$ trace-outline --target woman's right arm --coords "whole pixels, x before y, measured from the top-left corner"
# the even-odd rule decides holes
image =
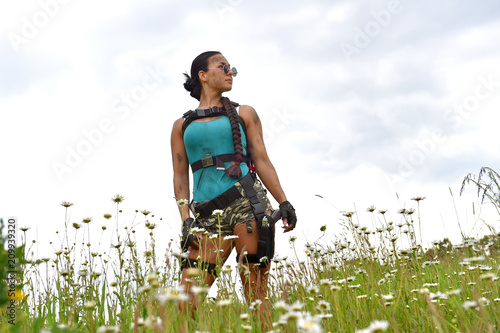
[[[171,146],[174,178],[173,176],[174,193],[176,200],[185,199],[189,202],[190,201],[189,182],[189,164],[184,144],[183,138],[182,127],[184,119],[180,118],[173,125],[171,137]],[[178,207],[183,221],[190,216],[189,206],[185,204]]]

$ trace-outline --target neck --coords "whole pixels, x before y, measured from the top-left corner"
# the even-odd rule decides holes
[[[221,98],[223,93],[219,92],[215,92],[211,94],[203,93],[202,93],[200,97],[200,103],[198,108],[201,109],[207,109],[214,106],[222,106]]]

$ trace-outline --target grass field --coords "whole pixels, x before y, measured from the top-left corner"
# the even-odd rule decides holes
[[[494,232],[479,239],[465,238],[461,244],[452,244],[446,239],[435,242],[431,248],[422,248],[419,236],[419,205],[424,198],[414,198],[416,209],[401,209],[395,215],[369,207],[372,228],[362,227],[354,222],[355,212],[344,212],[343,233],[332,243],[322,243],[322,237],[306,246],[304,260],[293,254],[286,258],[273,258],[269,289],[273,332],[494,332],[500,330],[500,283],[498,275],[500,268],[500,235]],[[132,225],[118,219],[122,196],[115,196],[116,215],[107,214],[98,220],[83,218],[81,223],[69,223],[67,217],[72,204],[63,201],[66,228],[53,240],[37,240],[54,248],[54,254],[46,258],[35,258],[30,255],[33,243],[23,244],[17,251],[18,261],[17,288],[15,294],[1,298],[0,328],[2,332],[179,332],[188,325],[191,332],[260,332],[260,324],[255,313],[260,303],[245,304],[241,290],[236,287],[234,271],[240,269],[235,264],[219,267],[216,297],[204,297],[192,318],[180,313],[177,305],[188,297],[178,288],[180,273],[177,245],[171,242],[161,248],[157,245],[154,219],[148,211],[137,212],[144,219]],[[15,304],[15,321],[9,315],[8,304]],[[138,244],[136,233],[140,228],[146,237]],[[207,295],[208,289],[201,286],[195,290],[200,295]],[[103,221],[114,221],[114,227],[101,226]],[[192,270],[192,281],[198,279],[200,272]],[[321,232],[328,234],[329,227],[321,226]],[[6,254],[5,250],[0,256],[4,265]],[[295,237],[290,237],[290,246],[294,247]],[[20,229],[25,238],[29,230]],[[113,239],[110,244],[102,239]],[[1,249],[5,248],[3,236]],[[5,268],[2,277],[5,281]]]

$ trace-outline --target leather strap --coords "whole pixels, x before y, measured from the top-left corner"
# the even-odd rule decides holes
[[[184,113],[183,117],[185,118],[189,117],[192,119],[196,119],[206,117],[211,117],[221,115],[227,115],[227,113],[224,108],[218,107],[219,106],[215,106],[208,109],[197,109],[193,111],[191,110],[185,113]]]
[[[253,177],[245,177],[240,180],[240,183],[245,191],[246,195],[250,202],[253,209],[258,227],[260,229],[263,218],[265,214],[264,208],[257,196],[257,194],[253,186],[255,181]]]
[[[209,156],[195,162],[191,164],[191,168],[193,173],[198,170],[202,168],[214,166],[215,165],[218,171],[219,170],[225,170],[225,166],[224,163],[226,162],[230,162],[234,161],[235,157],[234,153],[230,154],[224,154],[213,156]]]
[[[209,263],[201,261],[202,262],[198,262],[198,260],[187,258],[186,258],[182,260],[181,265],[181,271],[186,268],[198,268],[202,270],[206,271],[211,274],[216,278],[217,276],[217,267],[215,263]]]

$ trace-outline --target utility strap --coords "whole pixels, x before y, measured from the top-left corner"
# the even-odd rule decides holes
[[[214,263],[209,263],[201,261],[202,262],[198,262],[198,260],[187,258],[186,258],[182,260],[181,265],[181,271],[186,268],[198,268],[202,270],[206,271],[211,274],[216,278],[217,276],[217,265]]]
[[[224,163],[227,162],[233,162],[235,159],[235,155],[234,153],[232,154],[224,154],[213,156],[209,156],[195,162],[191,164],[191,168],[193,173],[198,170],[202,168],[210,167],[215,165],[217,170],[225,170],[225,166]]]
[[[222,115],[227,115],[227,113],[224,108],[223,108],[215,106],[208,109],[201,109],[191,110],[184,113],[183,117],[186,118],[196,119],[206,117],[210,117]]]
[[[255,181],[253,177],[245,177],[240,180],[240,185],[241,184],[250,202],[254,212],[259,230],[260,230],[262,222],[262,218],[264,217],[265,213],[264,208],[257,196],[257,194],[253,186]]]

